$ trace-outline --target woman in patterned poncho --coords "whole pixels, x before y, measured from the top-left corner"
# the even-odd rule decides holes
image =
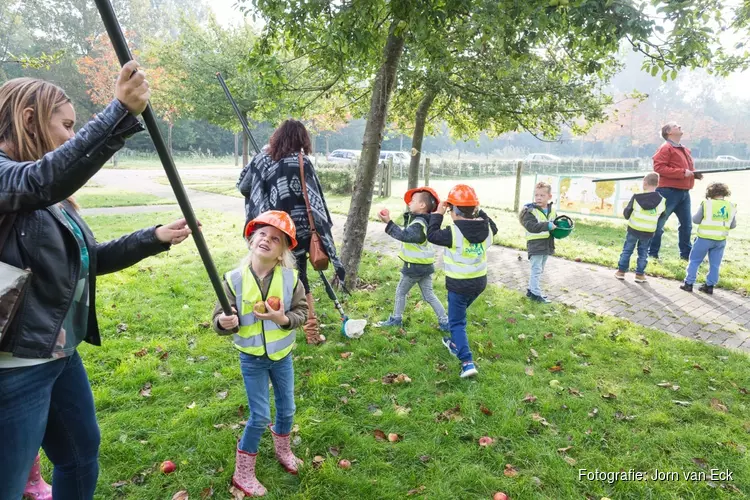
[[[307,298],[309,317],[303,328],[308,343],[316,344],[321,342],[318,322],[314,310],[314,301],[310,291],[307,273],[307,254],[309,250],[311,233],[301,184],[298,154],[301,150],[308,156],[311,152],[311,140],[305,126],[297,120],[290,119],[283,122],[272,135],[267,148],[253,158],[241,173],[237,186],[245,198],[246,221],[252,220],[260,214],[269,210],[280,210],[288,213],[296,225],[298,245],[294,252],[297,262],[299,277],[303,284]],[[344,281],[345,271],[337,255],[331,231],[333,223],[324,198],[323,191],[312,163],[307,156],[304,156],[305,180],[315,225],[339,280]]]

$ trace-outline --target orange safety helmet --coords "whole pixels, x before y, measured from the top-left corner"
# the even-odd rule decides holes
[[[479,200],[473,188],[465,184],[458,184],[452,188],[449,193],[446,202],[455,206],[473,207],[479,205]]]
[[[404,196],[404,200],[406,204],[410,203],[412,199],[414,194],[418,192],[427,192],[433,196],[435,200],[436,205],[440,203],[440,199],[438,195],[435,190],[429,187],[423,186],[425,187],[418,187],[407,191]]]
[[[278,229],[287,235],[290,241],[289,250],[293,249],[297,246],[296,233],[296,227],[288,213],[276,210],[271,210],[263,213],[247,223],[244,233],[247,240],[255,230],[264,225],[270,225]]]

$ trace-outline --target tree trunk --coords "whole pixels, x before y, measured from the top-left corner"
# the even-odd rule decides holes
[[[394,86],[398,64],[403,51],[404,39],[395,34],[396,24],[400,21],[396,20],[391,24],[383,55],[383,61],[373,83],[370,108],[363,138],[363,147],[359,166],[356,171],[355,187],[345,225],[341,260],[347,272],[346,282],[351,290],[357,282],[358,269],[364,244],[375,182],[376,169],[379,159],[381,144],[386,123],[387,110]]]
[[[429,110],[437,94],[435,89],[429,88],[425,94],[416,111],[415,126],[412,138],[412,152],[417,151],[411,157],[408,175],[408,189],[413,189],[417,187],[422,145],[425,127]]]
[[[235,167],[238,167],[239,155],[239,133],[235,133],[234,136],[234,159]]]
[[[168,122],[168,137],[167,139],[168,149],[170,156],[173,156],[173,150],[172,146],[173,146],[172,140],[173,124],[170,120],[170,122]]]
[[[330,134],[326,134],[325,138],[326,156],[327,156],[330,154],[329,145]]]
[[[243,169],[249,162],[249,140],[246,133],[242,133],[242,145],[243,165]],[[247,121],[247,112],[245,117]]]

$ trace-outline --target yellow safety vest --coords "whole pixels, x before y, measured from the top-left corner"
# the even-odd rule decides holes
[[[736,206],[731,202],[724,200],[719,200],[709,199],[703,201],[703,221],[698,225],[697,235],[702,238],[719,241],[726,239],[729,233],[731,223],[736,213]]]
[[[548,222],[553,221],[556,217],[556,213],[553,206],[549,212],[546,216],[539,208],[533,207],[531,210],[532,213],[536,218],[538,222]],[[536,240],[547,239],[551,236],[549,231],[546,230],[539,233],[534,233],[527,231],[526,236],[527,241],[530,240]]]
[[[444,248],[444,269],[446,276],[456,279],[471,279],[486,276],[487,272],[487,258],[486,253],[492,242],[493,236],[491,230],[488,237],[484,242],[478,243],[471,243],[464,236],[455,224],[450,226],[452,233],[452,246]]]
[[[253,313],[253,306],[259,301],[265,301],[268,297],[275,296],[280,298],[285,312],[290,310],[295,287],[298,279],[297,271],[279,266],[275,266],[267,294],[263,296],[259,285],[249,266],[232,270],[225,276],[230,288],[235,295],[240,327],[238,332],[233,335],[233,340],[235,348],[247,354],[255,356],[261,356],[265,354],[272,360],[276,361],[285,357],[294,348],[296,335],[295,330],[285,330],[275,323],[268,320],[259,321]]]
[[[656,231],[659,218],[666,208],[666,201],[663,197],[658,206],[652,209],[643,209],[636,199],[633,203],[633,210],[628,221],[628,226],[635,230],[652,233]]]
[[[433,245],[431,244],[425,239],[424,243],[419,244],[415,243],[402,242],[399,258],[405,262],[416,264],[433,264],[435,260],[435,253]],[[425,236],[427,233],[427,224],[420,218],[416,218],[410,222],[407,227],[416,224],[423,226]]]

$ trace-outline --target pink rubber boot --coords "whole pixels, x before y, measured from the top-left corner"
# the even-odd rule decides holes
[[[50,485],[45,482],[41,475],[40,466],[40,457],[38,454],[35,459],[29,475],[27,481],[23,496],[24,499],[43,500],[52,500],[52,489]]]
[[[236,462],[235,471],[232,480],[233,485],[243,491],[248,497],[260,497],[265,495],[267,491],[265,487],[256,479],[255,468],[257,453],[248,453],[243,451],[238,448],[236,452]]]
[[[269,425],[272,435],[274,443],[276,456],[279,462],[287,472],[297,475],[299,466],[303,465],[303,461],[294,455],[291,449],[290,438],[290,434],[281,435],[274,432],[272,426]]]

